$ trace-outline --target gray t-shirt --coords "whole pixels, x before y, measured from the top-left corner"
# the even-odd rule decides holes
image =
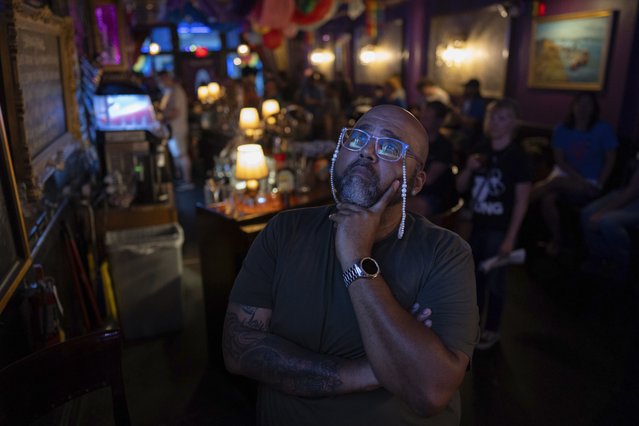
[[[239,304],[272,309],[270,331],[302,347],[318,353],[353,359],[366,356],[352,303],[342,278],[342,270],[334,249],[335,228],[327,216],[334,210],[334,206],[284,211],[273,218],[253,243],[232,290],[229,300]],[[408,214],[404,239],[398,240],[395,233],[374,245],[372,255],[380,265],[381,273],[399,304],[407,310],[416,302],[432,309],[432,329],[448,348],[460,350],[471,357],[478,336],[479,324],[472,256],[469,246],[457,235],[432,224],[422,217]],[[260,389],[258,404],[259,424],[268,425],[444,425],[459,424],[460,402],[458,392],[443,412],[429,419],[421,418],[402,401],[384,389],[325,398],[305,398],[287,395],[264,385]]]

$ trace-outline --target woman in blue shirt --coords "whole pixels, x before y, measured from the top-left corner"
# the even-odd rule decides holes
[[[552,145],[555,162],[555,167],[548,177],[536,185],[531,194],[531,201],[539,200],[544,221],[551,233],[551,240],[545,249],[549,255],[558,255],[561,242],[560,222],[557,200],[581,207],[592,200],[598,195],[611,173],[615,160],[618,142],[612,127],[599,119],[599,107],[594,92],[583,92],[576,95],[572,101],[569,114],[565,122],[555,129],[552,140]]]

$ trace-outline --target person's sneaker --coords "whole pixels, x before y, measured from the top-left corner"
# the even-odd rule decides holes
[[[194,189],[194,184],[191,182],[183,182],[176,185],[175,190],[179,192],[187,191],[190,190]]]
[[[480,340],[476,346],[477,350],[486,350],[491,348],[494,344],[498,342],[500,338],[500,333],[488,330],[484,330],[481,334]]]

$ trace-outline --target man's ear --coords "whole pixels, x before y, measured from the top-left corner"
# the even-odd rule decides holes
[[[413,188],[411,190],[411,195],[415,195],[419,193],[426,182],[427,178],[426,172],[424,170],[420,170],[420,171],[416,173],[413,184]]]

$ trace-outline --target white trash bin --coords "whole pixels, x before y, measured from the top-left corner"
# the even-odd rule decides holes
[[[120,323],[124,336],[127,340],[155,336],[162,333],[179,330],[183,327],[183,293],[181,281],[182,275],[182,247],[184,240],[183,230],[178,223],[173,224],[130,229],[118,231],[110,231],[106,233],[106,244],[115,296],[117,304]]]

